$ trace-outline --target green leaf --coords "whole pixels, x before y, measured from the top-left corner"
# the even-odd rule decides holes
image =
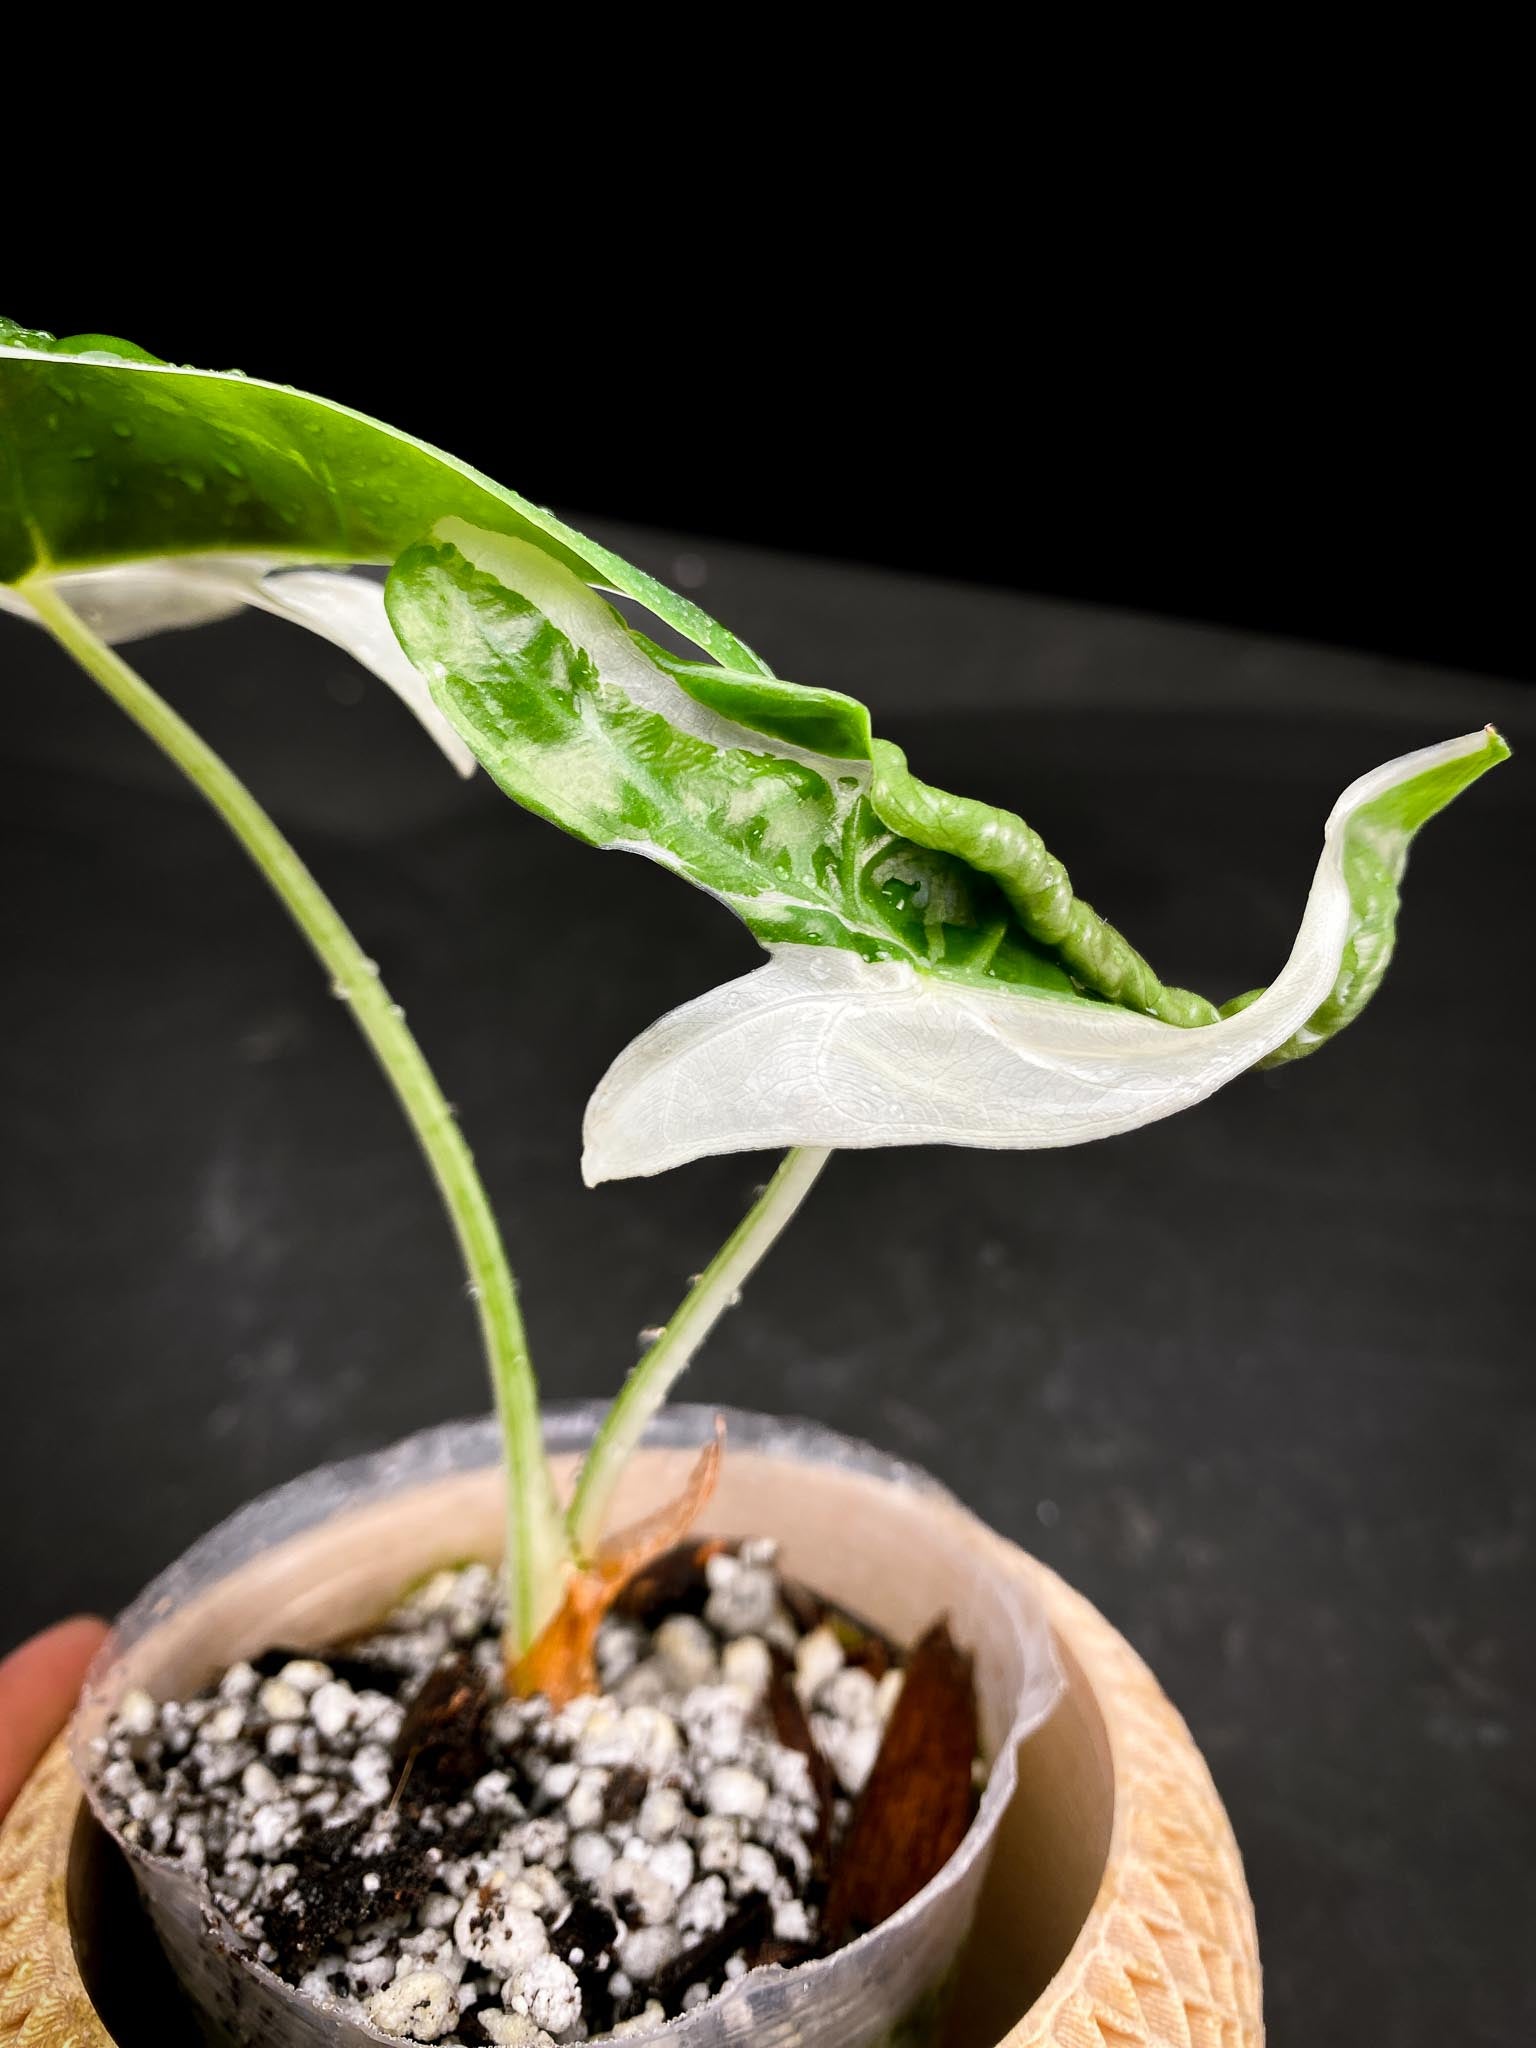
[[[746,729],[837,760],[870,758],[871,741],[870,717],[864,705],[842,693],[754,675],[738,670],[680,660],[637,632],[632,636],[654,663],[670,675],[692,699]]]
[[[578,576],[628,596],[723,665],[749,673],[768,673],[752,651],[695,605],[523,498],[431,446],[336,403],[262,380],[164,363],[132,344],[96,334],[61,340],[0,319],[0,584],[157,558],[254,555],[270,562],[392,563],[405,547],[451,513],[540,549]],[[487,404],[504,402],[487,379]]]
[[[1219,1012],[1201,996],[1164,984],[1131,944],[1073,891],[1067,871],[1023,819],[1006,810],[945,793],[912,777],[899,747],[876,740],[871,748],[875,771],[871,801],[885,824],[927,847],[959,857],[978,871],[994,878],[1023,929],[1055,953],[1080,984],[1121,1006],[1174,1025],[1195,1026],[1215,1023]]]
[[[1432,767],[1391,787],[1360,808],[1348,825],[1343,865],[1350,906],[1349,927],[1333,989],[1303,1025],[1260,1063],[1271,1068],[1309,1055],[1357,1019],[1382,982],[1395,948],[1401,884],[1411,844],[1419,829],[1489,768],[1509,758],[1511,749],[1491,726],[1482,734],[1482,745],[1437,759]],[[1252,1000],[1244,996],[1223,1010],[1233,1015]]]

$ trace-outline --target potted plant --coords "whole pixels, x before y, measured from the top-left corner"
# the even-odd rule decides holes
[[[1074,1654],[1064,1605],[944,1497],[860,1448],[739,1418],[728,1458],[707,1416],[662,1410],[677,1379],[837,1149],[918,1142],[1036,1149],[1094,1140],[1187,1108],[1249,1067],[1301,1058],[1357,1018],[1388,965],[1407,846],[1421,824],[1508,751],[1491,729],[1385,764],[1338,800],[1292,955],[1272,985],[1220,1005],[1163,983],[1018,816],[923,784],[850,696],[781,680],[723,625],[557,520],[438,452],[337,405],[256,380],[174,367],[100,335],[63,340],[0,325],[0,597],[44,626],[192,780],[268,879],[357,1019],[434,1172],[463,1254],[496,1401],[496,1436],[444,1432],[279,1492],[207,1538],[127,1614],[81,1708],[75,1753],[97,1814],[124,1847],[164,1945],[214,2040],[497,2042],[527,2048],[629,2032],[682,2041],[868,2042],[930,2038],[1013,1791],[1019,1741],[1044,1723]],[[380,972],[251,793],[116,651],[137,635],[217,617],[244,603],[285,616],[344,645],[402,695],[450,757],[591,846],[645,853],[731,906],[769,951],[768,964],[664,1017],[617,1058],[588,1105],[583,1168],[589,1183],[658,1172],[713,1152],[785,1148],[785,1158],[603,1413],[542,1416],[509,1263],[469,1150]]]

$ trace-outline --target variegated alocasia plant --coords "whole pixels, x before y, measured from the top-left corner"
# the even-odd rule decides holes
[[[1217,1005],[1164,982],[1121,935],[1075,895],[1066,871],[1019,816],[925,786],[851,697],[787,682],[698,607],[463,464],[346,408],[256,379],[173,366],[100,335],[62,341],[0,321],[0,601],[39,619],[193,779],[259,864],[354,1008],[436,1174],[468,1266],[504,1428],[509,1474],[509,1653],[520,1657],[552,1620],[571,1570],[596,1555],[616,1475],[676,1377],[804,1195],[831,1149],[922,1142],[1041,1149],[1131,1129],[1199,1101],[1246,1068],[1301,1057],[1355,1019],[1379,983],[1393,948],[1399,883],[1415,831],[1508,749],[1490,728],[1385,764],[1349,787],[1336,804],[1292,953],[1270,986]],[[370,961],[249,792],[115,651],[114,643],[221,616],[244,603],[287,617],[345,646],[403,696],[460,768],[478,761],[513,798],[591,844],[647,854],[728,903],[769,950],[768,964],[665,1017],[620,1055],[588,1105],[584,1169],[589,1180],[655,1172],[709,1153],[787,1145],[789,1154],[752,1211],[698,1281],[615,1402],[562,1519],[540,1448],[537,1396],[509,1269],[482,1186],[435,1081]],[[685,659],[635,626],[613,599],[695,650]],[[349,573],[369,564],[388,568],[387,585]]]

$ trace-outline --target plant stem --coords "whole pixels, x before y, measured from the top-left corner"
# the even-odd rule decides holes
[[[827,1148],[791,1149],[751,1209],[693,1285],[660,1336],[635,1367],[607,1413],[583,1465],[566,1521],[577,1557],[586,1561],[595,1552],[619,1476],[671,1389],[744,1283],[795,1213],[831,1155]]]
[[[487,1196],[464,1138],[417,1043],[371,962],[288,841],[236,776],[177,713],[47,585],[37,580],[22,587],[27,600],[56,639],[176,765],[217,812],[275,892],[330,975],[335,994],[344,1000],[388,1079],[434,1174],[470,1279],[504,1440],[507,1490],[508,1654],[520,1656],[559,1604],[566,1553],[551,1477],[544,1454],[537,1391],[513,1278]]]

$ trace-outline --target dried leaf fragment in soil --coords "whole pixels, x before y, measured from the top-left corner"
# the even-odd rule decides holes
[[[973,1660],[955,1645],[946,1621],[940,1620],[920,1639],[908,1658],[903,1684],[873,1768],[834,1861],[823,1919],[824,1946],[836,1947],[888,1919],[932,1878],[961,1844],[976,1809],[973,1769],[979,1743]]]
[[[648,1987],[640,1987],[632,2003],[633,2013],[643,2009],[647,1993],[659,1998],[670,2017],[680,2009],[682,1995],[692,1982],[708,1982],[715,1991],[724,1983],[725,1962],[738,1951],[746,1952],[749,1967],[753,1965],[763,1944],[771,1938],[772,1913],[769,1900],[760,1893],[751,1892],[738,1903],[720,1928],[708,1934],[661,1969]]]
[[[451,1801],[460,1796],[490,1767],[483,1724],[489,1702],[485,1678],[468,1655],[458,1655],[436,1667],[423,1683],[406,1712],[392,1755],[397,1799],[416,1806],[434,1792]]]
[[[773,1647],[767,1706],[775,1740],[783,1747],[800,1752],[806,1759],[816,1800],[818,1823],[814,1849],[817,1876],[824,1876],[832,1829],[835,1780],[831,1765],[814,1740],[809,1720],[795,1685],[792,1661],[781,1648]]]
[[[668,1615],[680,1614],[701,1615],[708,1600],[707,1563],[712,1556],[735,1552],[740,1545],[732,1539],[696,1538],[671,1547],[632,1575],[614,1601],[615,1613],[649,1628]]]

